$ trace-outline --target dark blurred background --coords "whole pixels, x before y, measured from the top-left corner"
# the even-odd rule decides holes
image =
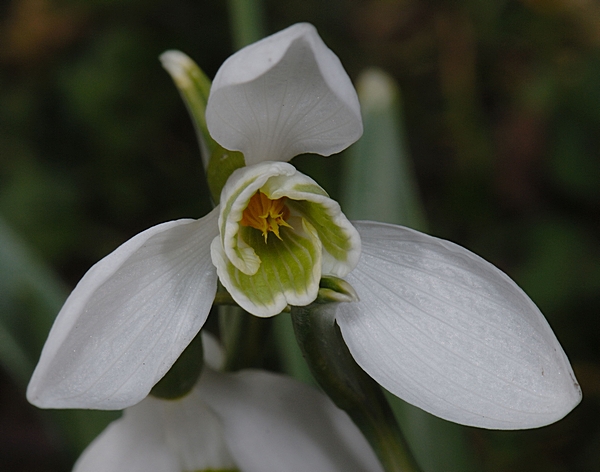
[[[380,66],[398,81],[403,95],[405,131],[431,233],[466,246],[503,269],[522,286],[545,314],[569,356],[584,393],[584,401],[561,422],[535,431],[493,432],[467,428],[467,438],[475,470],[494,472],[525,471],[600,471],[600,2],[592,0],[428,0],[265,0],[265,27],[269,34],[299,21],[311,21],[354,79],[367,66]],[[27,378],[19,377],[18,362],[32,368],[50,325],[52,307],[62,302],[38,292],[50,283],[52,294],[68,292],[92,264],[137,232],[160,222],[181,217],[201,217],[210,207],[194,131],[178,92],[157,59],[162,51],[174,48],[187,52],[211,77],[233,49],[227,5],[223,0],[11,0],[1,0],[0,13],[0,242],[9,256],[24,250],[31,267],[17,259],[0,266],[0,298],[0,354],[7,354],[0,365],[0,472],[61,472],[69,470],[77,453],[101,426],[90,425],[89,437],[72,439],[51,413],[38,411],[23,399]],[[316,179],[336,196],[336,162],[321,160],[331,172],[320,172]],[[20,270],[36,279],[24,287],[11,284]],[[13,339],[25,344],[22,359],[7,347]]]

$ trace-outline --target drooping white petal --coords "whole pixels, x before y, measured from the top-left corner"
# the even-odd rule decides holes
[[[192,390],[189,395],[179,400],[169,401],[148,397],[138,404],[126,409],[122,417],[109,425],[86,449],[77,461],[73,472],[173,472],[215,470],[234,470],[235,466],[223,438],[223,428],[219,419],[201,399],[196,390]]]
[[[581,399],[581,392],[567,358],[546,320],[535,305],[515,283],[497,268],[460,246],[402,227],[369,222],[354,222],[362,238],[363,250],[358,266],[346,279],[356,290],[360,298],[359,302],[338,305],[336,318],[349,349],[360,366],[386,389],[410,403],[440,417],[462,424],[495,429],[515,429],[539,427],[559,420],[575,407]]]
[[[124,411],[124,416],[113,422],[89,445],[76,462],[73,472],[115,472],[119,471],[136,472],[182,472],[176,456],[167,446],[162,415],[160,415],[161,401],[149,398]]]
[[[203,325],[214,299],[217,276],[210,258],[210,242],[218,233],[217,222],[218,208],[200,220],[180,220],[158,225],[139,234],[118,248],[91,268],[70,295],[54,323],[27,391],[28,401],[42,408],[75,408],[120,409],[137,403],[147,395],[152,387],[168,370]]]
[[[267,160],[287,161],[301,153],[315,153],[327,156],[343,150],[358,139],[363,132],[359,104],[355,90],[339,59],[323,42],[312,25],[300,23],[244,48],[226,60],[217,73],[213,82],[207,106],[206,117],[209,132],[214,139],[227,149],[243,151],[248,165]]]
[[[306,385],[287,377],[262,371],[248,370],[232,374],[221,374],[205,369],[199,388],[202,397],[220,417],[223,423],[225,437],[230,450],[238,466],[246,472],[303,472],[307,471],[332,472],[373,472],[382,471],[380,464],[364,438],[346,414],[337,408],[325,395]]]

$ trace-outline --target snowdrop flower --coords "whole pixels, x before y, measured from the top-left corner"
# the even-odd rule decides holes
[[[284,376],[257,370],[247,370],[228,375],[205,368],[198,385],[184,398],[177,400],[161,400],[150,396],[133,406],[124,410],[123,416],[109,425],[86,449],[75,465],[74,472],[186,472],[190,471],[301,472],[308,470],[327,472],[380,472],[382,468],[370,447],[357,428],[345,413],[337,408],[325,395],[306,385]]]
[[[205,322],[216,290],[217,274],[239,304],[257,316],[272,316],[286,304],[306,305],[313,301],[320,276],[330,274],[345,278],[355,289],[361,301],[330,305],[351,354],[363,369],[390,392],[435,415],[459,423],[487,428],[514,429],[543,426],[564,417],[580,400],[581,394],[568,360],[545,318],[521,289],[501,271],[462,247],[406,228],[371,222],[348,222],[338,207],[316,183],[284,162],[303,152],[330,155],[352,144],[363,132],[357,95],[338,58],[323,43],[311,25],[298,24],[238,51],[223,64],[213,81],[205,117],[212,137],[226,149],[242,151],[247,166],[233,173],[223,190],[220,207],[199,220],[179,220],[159,225],[140,233],[91,268],[69,297],[56,320],[28,389],[28,399],[39,407],[120,409],[140,402],[169,368]],[[164,58],[173,76],[184,72],[175,56]]]
[[[341,212],[339,204],[328,197],[327,193],[310,178],[302,174],[289,164],[278,162],[265,162],[235,170],[222,191],[219,224],[220,235],[213,240],[211,247],[213,260],[220,280],[240,306],[256,316],[272,316],[279,313],[288,305],[305,306],[316,299],[322,274],[340,277],[347,275],[357,264],[360,253],[360,238],[357,231]]]

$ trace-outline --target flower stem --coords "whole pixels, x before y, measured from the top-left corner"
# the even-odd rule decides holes
[[[219,308],[219,326],[226,353],[226,358],[224,370],[229,371],[235,371],[246,368],[264,368],[266,349],[271,334],[272,320],[268,318],[261,318],[251,315],[238,306],[222,305]]]
[[[335,304],[315,304],[304,307],[292,307],[291,313],[296,338],[313,375],[337,406],[346,411],[368,440],[381,462],[386,472],[419,472],[420,470],[395,419],[394,415],[379,385],[356,364],[342,338],[338,327],[335,323]]]

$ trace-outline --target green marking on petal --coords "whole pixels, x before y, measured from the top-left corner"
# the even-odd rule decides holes
[[[258,316],[272,316],[283,310],[287,304],[303,306],[312,302],[317,296],[321,271],[321,256],[322,248],[315,230],[309,223],[299,218],[291,218],[290,223],[294,229],[283,227],[280,232],[281,240],[273,234],[268,235],[267,244],[260,230],[249,227],[241,228],[242,237],[250,247],[254,249],[261,262],[259,269],[254,275],[245,275],[228,261],[226,263],[226,274],[219,274],[224,285],[243,308]]]
[[[272,177],[261,187],[261,191],[271,198],[276,199],[286,196],[296,200],[300,200],[325,197],[329,198],[327,192],[309,177],[298,172],[291,177],[284,175]]]
[[[335,259],[339,261],[347,261],[349,252],[353,247],[353,241],[349,229],[335,223],[335,221],[340,215],[351,228],[351,224],[343,217],[340,210],[333,216],[331,210],[318,203],[306,201],[290,201],[289,206],[295,209],[304,217],[309,221],[316,230],[325,250]]]
[[[310,193],[326,197],[329,197],[328,193],[320,186],[316,184],[297,184],[292,187],[292,190],[297,192]]]

